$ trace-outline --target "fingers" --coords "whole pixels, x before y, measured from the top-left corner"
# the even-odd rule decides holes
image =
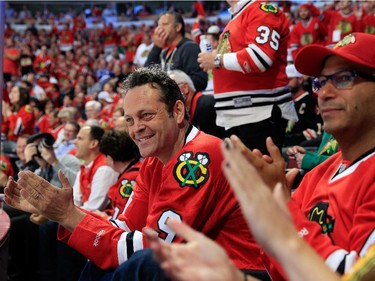
[[[18,184],[20,187],[20,192],[21,196],[34,205],[38,200],[41,197],[43,197],[44,193],[47,192],[47,189],[50,184],[42,178],[29,171],[20,171],[19,176]]]
[[[150,248],[153,250],[154,255],[155,259],[161,263],[169,259],[170,255],[171,249],[170,250],[171,245],[162,241],[159,239],[157,234],[153,229],[149,228],[145,228],[143,231],[149,243]]]
[[[273,197],[277,200],[275,200],[284,214],[289,218],[290,218],[290,214],[288,209],[287,206],[287,202],[288,202],[290,198],[289,194],[288,196],[286,196],[285,191],[282,184],[278,182],[273,191]]]
[[[247,161],[248,161],[257,168],[257,169],[262,168],[263,164],[262,155],[260,151],[255,149],[256,150],[252,151],[247,147],[243,144],[243,143],[237,136],[233,135],[230,138],[231,142],[232,140],[233,147],[240,150],[242,154],[246,157]]]
[[[60,181],[62,184],[62,188],[65,189],[70,189],[72,188],[67,177],[66,177],[62,171],[63,170],[59,170],[58,172],[58,176]]]
[[[173,231],[179,236],[188,242],[191,241],[198,239],[201,237],[201,234],[190,227],[184,223],[175,219],[171,218],[169,219],[168,219],[166,223],[169,228]]]
[[[4,201],[9,205],[13,207],[17,206],[15,204],[20,202],[21,198],[20,197],[20,189],[17,184],[12,177],[9,177],[7,184],[4,190],[5,198],[4,196]]]
[[[284,163],[285,162],[278,147],[274,144],[271,137],[269,137],[266,139],[266,143],[267,149],[270,154],[270,155],[274,162],[280,162]]]

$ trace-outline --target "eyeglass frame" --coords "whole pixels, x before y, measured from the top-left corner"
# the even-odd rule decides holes
[[[370,74],[359,72],[355,70],[341,70],[339,71],[334,73],[330,75],[321,75],[317,77],[315,77],[312,81],[312,90],[313,92],[318,94],[325,85],[326,85],[328,81],[332,81],[332,85],[337,89],[351,89],[353,86],[354,80],[357,76],[358,77],[371,81],[375,81],[375,76]],[[339,86],[340,81],[337,81],[337,79],[341,77],[337,75],[344,72],[346,72],[352,74],[349,76],[350,75],[346,75],[340,76],[343,77],[349,77],[352,79],[351,80],[341,81],[342,82],[348,82],[351,84],[347,86]],[[321,81],[318,80],[323,77],[326,78],[325,83],[322,85]],[[318,88],[317,83],[321,84],[320,85],[319,89],[316,88]]]

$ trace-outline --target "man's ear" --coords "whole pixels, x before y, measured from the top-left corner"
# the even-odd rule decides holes
[[[90,141],[89,148],[91,149],[95,149],[93,148],[99,147],[99,141],[95,139],[94,139]]]
[[[176,120],[178,124],[182,123],[185,118],[185,105],[181,100],[177,100],[174,106],[173,111],[173,116]]]
[[[182,28],[182,24],[180,23],[178,23],[174,26],[176,26],[176,30],[179,34],[180,33]]]

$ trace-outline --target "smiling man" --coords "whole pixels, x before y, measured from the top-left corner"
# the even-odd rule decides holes
[[[153,261],[149,250],[143,250],[148,244],[141,231],[146,226],[154,229],[162,240],[169,242],[183,242],[165,223],[170,217],[180,220],[209,236],[225,248],[236,267],[266,280],[268,276],[260,260],[258,247],[253,240],[233,194],[221,170],[222,155],[220,151],[220,139],[203,133],[189,123],[183,97],[177,84],[164,72],[159,69],[142,68],[132,73],[125,83],[124,111],[129,135],[135,142],[145,160],[141,169],[129,204],[117,220],[109,221],[92,214],[87,214],[72,204],[70,187],[62,175],[64,186],[62,190],[58,190],[31,173],[23,173],[17,184],[11,180],[8,182],[7,201],[17,207],[28,210],[36,208],[47,217],[57,221],[66,228],[59,231],[59,237],[88,258],[95,264],[104,269],[114,269],[123,263],[119,270],[126,280],[157,278],[162,275],[161,271]],[[19,198],[19,188],[26,199]],[[152,270],[142,267],[151,265]]]

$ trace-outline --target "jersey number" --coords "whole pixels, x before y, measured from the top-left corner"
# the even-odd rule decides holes
[[[273,50],[277,51],[279,47],[279,42],[280,36],[278,32],[274,30],[271,31],[269,27],[265,26],[259,26],[257,30],[259,32],[259,36],[256,37],[256,42],[259,44],[265,44],[269,42],[270,45]]]
[[[173,218],[179,221],[182,221],[181,216],[177,213],[171,210],[168,210],[163,212],[158,221],[158,229],[166,235],[163,239],[167,242],[171,243],[174,239],[176,235],[167,225],[166,223],[169,218]]]

